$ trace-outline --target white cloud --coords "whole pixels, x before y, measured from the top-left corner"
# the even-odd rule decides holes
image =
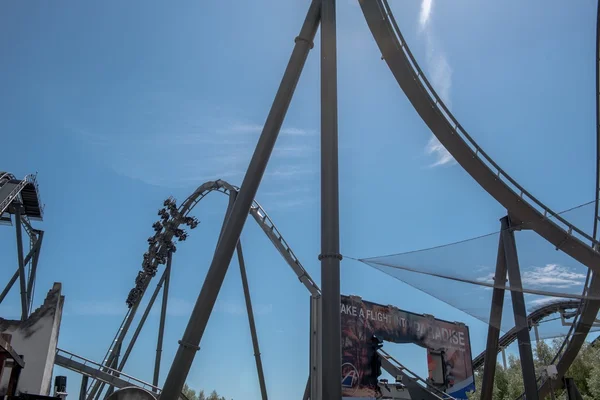
[[[569,299],[558,297],[554,297],[547,296],[545,297],[539,298],[534,300],[528,301],[528,305],[533,308],[540,308],[549,304],[556,302],[567,300],[569,300]]]
[[[547,264],[546,266],[540,267],[535,267],[531,270],[526,271],[522,273],[522,281],[524,286],[539,287],[550,287],[558,289],[565,289],[579,286],[583,287],[586,278],[586,274],[576,272],[566,267],[561,266],[557,264]]]
[[[456,161],[448,151],[439,141],[436,136],[432,136],[429,140],[426,146],[425,150],[426,154],[434,157],[435,161],[431,164],[430,163],[430,167],[434,167],[448,165],[452,165],[456,164]]]
[[[425,45],[427,54],[426,63],[429,79],[434,89],[446,106],[450,109],[451,105],[452,69],[447,59],[445,54],[437,44],[437,40],[430,23],[429,24],[433,8],[433,0],[422,0],[419,18],[419,32],[424,34]],[[427,144],[425,150],[426,154],[432,156],[435,160],[429,167],[433,167],[456,164],[454,159],[436,137],[432,135]]]
[[[263,125],[258,124],[236,123],[232,126],[231,130],[235,132],[250,133],[258,133],[262,132]],[[299,136],[313,135],[317,131],[304,129],[296,127],[285,127],[280,130],[280,134],[286,135]]]
[[[546,266],[540,267],[532,267],[532,269],[521,271],[523,288],[540,289],[548,290],[553,289],[563,289],[583,287],[586,278],[586,274],[577,272],[567,267],[564,267],[557,264],[547,264]],[[493,283],[494,273],[489,273],[476,279],[477,281],[489,283]]]
[[[424,29],[429,21],[429,20],[431,13],[433,4],[433,0],[422,0],[419,18],[419,25],[420,29]]]
[[[239,185],[244,175],[256,145],[256,140],[262,129],[262,125],[237,122],[223,124],[223,128],[194,125],[183,121],[178,126],[175,121],[165,121],[155,133],[125,132],[121,134],[101,134],[85,129],[72,129],[73,134],[98,161],[106,165],[119,175],[138,180],[151,185],[171,187],[182,187],[198,185],[206,181],[222,178]],[[278,177],[283,171],[286,178],[298,175],[309,163],[308,157],[314,151],[311,147],[301,143],[297,144],[288,142],[274,147],[273,158],[278,158],[276,171],[273,176]],[[281,132],[292,137],[312,134],[313,131],[296,127],[285,127]],[[169,122],[176,125],[172,127],[168,126]]]

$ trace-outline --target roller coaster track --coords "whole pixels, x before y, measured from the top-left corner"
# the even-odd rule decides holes
[[[428,81],[405,42],[386,0],[359,0],[366,21],[387,65],[414,108],[439,141],[449,152],[461,167],[474,178],[476,182],[504,207],[511,217],[513,223],[534,231],[556,247],[590,269],[589,287],[586,294],[595,297],[600,293],[600,279],[595,272],[600,272],[600,255],[596,250],[598,243],[595,238],[587,234],[557,214],[521,186],[501,168],[474,140],[452,114]],[[559,376],[563,376],[581,348],[600,308],[600,300],[587,300],[582,303],[580,317],[564,350],[560,359],[556,365]],[[540,395],[542,399],[548,392],[549,386],[544,382],[540,388]]]
[[[155,276],[159,264],[164,264],[166,260],[166,255],[172,245],[172,241],[181,225],[186,223],[186,219],[195,206],[211,192],[218,192],[229,195],[233,192],[238,192],[239,188],[222,180],[207,182],[198,187],[190,196],[181,203],[176,212],[172,212],[171,218],[162,223],[162,230],[157,231],[149,246],[149,250],[145,253],[141,271],[136,279],[136,287],[130,291],[127,301],[129,308],[120,327],[105,356],[103,364],[108,371],[118,355],[117,347],[122,343],[135,316],[136,311],[146,290],[150,283],[151,278]],[[264,209],[257,201],[254,201],[249,213],[254,219],[295,273],[302,284],[308,289],[312,296],[320,296],[320,289],[306,271],[282,235]],[[98,394],[101,384],[98,380],[94,385],[90,386],[87,397],[90,400]],[[121,359],[121,363],[117,370],[122,370],[125,361]]]
[[[555,313],[560,313],[570,309],[579,309],[581,302],[574,300],[569,301],[562,301],[549,304],[535,310],[528,315],[528,324],[530,329],[536,324],[545,318]],[[517,339],[517,328],[515,327],[510,330],[499,339],[499,352],[502,349],[507,347]],[[483,366],[484,361],[485,351],[484,351],[474,358],[472,365],[475,370]]]

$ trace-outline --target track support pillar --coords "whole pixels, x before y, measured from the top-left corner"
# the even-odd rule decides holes
[[[525,389],[525,393],[527,400],[538,400],[539,398],[530,336],[525,303],[523,291],[514,232],[511,228],[510,218],[507,216],[502,219],[502,231],[501,233],[504,246],[504,250],[508,273],[514,314],[516,327],[518,328],[517,337],[522,372]]]
[[[340,297],[340,280],[339,205],[338,148],[337,72],[336,13],[336,0],[322,0],[321,21],[321,253],[319,257],[321,261],[322,309],[322,378],[321,382],[323,399],[332,400],[341,400],[341,385],[342,377]]]
[[[310,353],[309,392],[311,400],[322,400],[322,372],[321,368],[322,364],[322,357],[321,346],[322,348],[321,325],[322,320],[321,315],[321,309],[322,299],[320,296],[312,295],[310,299]]]
[[[252,306],[249,288],[241,243],[241,241],[238,241],[236,253],[237,252],[244,294],[248,317],[256,365],[261,393],[262,400],[268,400],[268,398],[263,369],[260,350],[255,323]]]
[[[22,309],[21,320],[23,321],[27,319],[29,306],[27,300],[28,297],[27,292],[24,256],[23,251],[22,228],[21,203],[13,202],[14,207],[15,223],[17,247],[18,262],[19,280],[20,286],[21,308]]]
[[[167,261],[166,274],[164,283],[160,317],[155,362],[153,378],[153,386],[158,387],[163,342],[166,317],[168,301],[168,297],[170,278],[172,259],[172,252],[169,251]],[[157,391],[154,387],[152,390]]]
[[[79,395],[79,400],[86,400],[86,394],[88,385],[88,381],[89,377],[86,375],[82,375],[81,384]]]
[[[494,279],[494,285],[488,330],[487,341],[484,359],[484,366],[481,393],[481,400],[487,400],[492,398],[494,381],[499,343],[499,336],[503,310],[507,271],[503,238],[501,233],[499,236],[499,244],[498,248],[496,269]],[[504,348],[502,351],[504,356]]]

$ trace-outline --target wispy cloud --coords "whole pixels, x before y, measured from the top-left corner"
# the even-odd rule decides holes
[[[259,124],[245,123],[235,123],[230,129],[235,132],[248,133],[258,133],[262,132],[263,126]],[[286,135],[299,136],[313,135],[317,132],[313,130],[302,129],[297,127],[284,127],[280,130],[280,134]]]
[[[422,31],[423,30],[429,21],[430,16],[432,10],[433,0],[423,0],[421,4],[421,6],[419,18],[419,27]]]
[[[73,134],[100,162],[105,164],[118,174],[156,186],[181,187],[197,185],[209,180],[223,178],[239,184],[250,161],[258,136],[262,130],[262,125],[253,123],[233,122],[222,123],[217,127],[212,119],[207,127],[199,123],[181,123],[182,126],[164,127],[155,132],[141,134],[135,131],[118,134],[102,134],[89,129],[73,129]],[[276,179],[281,178],[289,179],[306,173],[309,160],[315,150],[305,143],[296,143],[294,138],[314,134],[312,130],[292,126],[283,128],[281,133],[289,138],[275,147],[271,163],[275,169],[271,176]]]
[[[430,80],[434,88],[449,109],[451,105],[452,69],[444,52],[438,42],[430,22],[434,4],[432,0],[422,0],[419,18],[419,33],[424,35],[427,56],[426,63]],[[435,161],[429,167],[435,167],[456,164],[451,155],[434,135],[429,140],[425,149],[425,153],[430,156],[434,157]]]
[[[560,297],[552,297],[548,296],[539,298],[527,302],[530,308],[540,308],[549,304],[561,301],[568,300],[570,299],[568,299]]]
[[[429,140],[426,146],[425,151],[427,155],[433,156],[436,160],[429,167],[448,166],[456,164],[456,161],[448,151],[439,141],[436,136],[432,136]]]
[[[557,289],[565,289],[583,287],[586,278],[586,274],[577,272],[567,267],[561,266],[557,264],[548,264],[541,267],[536,266],[522,272],[522,281],[523,287],[528,288],[544,289],[548,290]],[[476,279],[477,281],[489,283],[493,283],[494,273],[489,273]]]
[[[583,287],[586,278],[586,274],[576,272],[566,267],[561,266],[557,264],[547,264],[546,266],[540,267],[535,267],[531,270],[523,272],[522,277],[522,281],[524,285],[534,287],[550,287],[558,289],[565,289],[575,287]]]

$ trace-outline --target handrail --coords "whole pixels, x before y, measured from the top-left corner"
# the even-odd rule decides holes
[[[382,356],[389,361],[394,363],[399,370],[408,375],[409,378],[415,381],[422,383],[425,389],[431,392],[431,394],[440,399],[450,400],[454,400],[455,398],[436,387],[432,385],[426,380],[420,377],[420,376],[413,372],[397,360],[391,355],[383,349],[379,349],[378,352]]]
[[[522,187],[494,162],[475,142],[453,116],[427,80],[403,38],[386,0],[359,0],[366,21],[390,69],[411,103],[420,116],[460,165],[514,217],[521,223],[526,222],[534,231],[561,250],[593,271],[589,284],[588,296],[598,296],[600,292],[600,254],[595,250],[599,247],[596,239],[585,233],[543,204]],[[598,300],[590,300],[582,303],[582,311],[574,331],[574,335],[557,365],[560,374],[565,372],[582,345],[600,306]],[[541,395],[548,390],[545,383],[540,390]],[[552,222],[548,217],[556,218]]]
[[[68,355],[68,359],[78,361],[83,361],[82,365],[91,365],[95,367],[99,367],[96,370],[105,372],[109,374],[117,376],[121,379],[129,382],[135,382],[139,384],[139,386],[145,389],[148,388],[160,394],[161,388],[155,386],[151,384],[139,379],[132,376],[116,370],[112,368],[106,367],[96,362],[83,357],[65,350],[58,348],[57,347],[56,352],[57,355],[61,353]],[[124,380],[123,377],[128,378]]]
[[[515,187],[519,193],[522,199],[524,195],[528,198],[544,212],[544,217],[550,216],[555,218],[566,226],[568,231],[577,233],[595,244],[599,243],[595,239],[556,213],[530,193],[523,187],[497,164],[475,141],[462,126],[447,107],[426,77],[406,43],[397,24],[387,0],[382,0],[384,5],[386,14],[390,17],[389,19],[399,39],[399,49],[403,51],[409,58],[417,77],[426,88],[429,96],[433,98],[432,106],[437,108],[441,114],[450,124],[454,126],[454,132],[462,135],[468,144],[472,149],[475,157],[482,158],[495,170],[497,177],[503,177]]]
[[[26,178],[20,181],[5,199],[1,202],[0,203],[0,215],[1,215],[5,212],[8,207],[15,199],[20,193],[26,185],[31,183],[27,181],[27,175]]]

